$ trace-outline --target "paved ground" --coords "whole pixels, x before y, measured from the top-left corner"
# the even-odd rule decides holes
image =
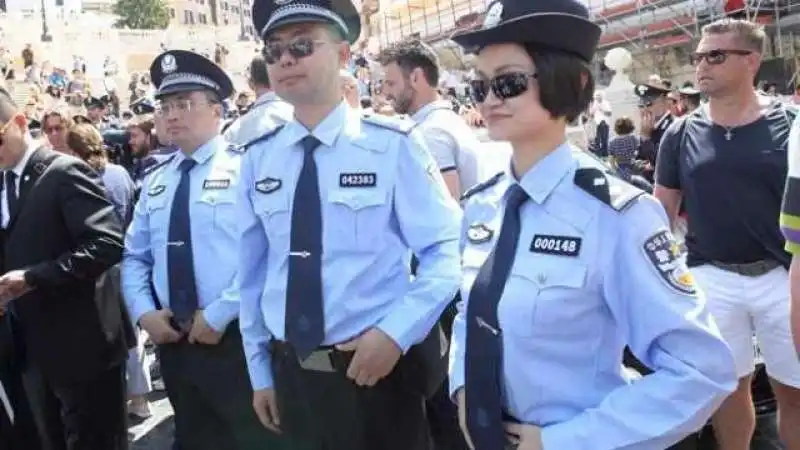
[[[163,391],[156,391],[150,395],[152,416],[145,421],[132,423],[129,429],[129,436],[132,441],[131,450],[170,450],[172,441],[172,436],[174,431],[173,414],[172,408]]]

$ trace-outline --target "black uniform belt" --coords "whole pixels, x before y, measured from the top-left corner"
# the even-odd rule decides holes
[[[290,358],[297,359],[301,368],[305,370],[320,372],[335,372],[344,366],[345,370],[352,356],[353,352],[345,352],[338,350],[333,346],[322,346],[315,350],[305,359],[298,358],[293,346],[289,342],[273,339],[270,343],[270,351],[274,357]]]
[[[769,259],[747,263],[735,264],[729,263],[725,263],[717,261],[712,261],[709,263],[713,266],[726,271],[731,272],[750,277],[755,277],[763,275],[782,265],[779,262]]]

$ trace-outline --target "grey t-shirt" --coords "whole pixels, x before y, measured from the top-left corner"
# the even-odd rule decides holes
[[[418,128],[423,136],[428,148],[438,165],[441,172],[456,170],[460,181],[461,194],[480,181],[477,154],[480,144],[475,131],[470,128],[465,121],[452,110],[452,104],[448,101],[435,101],[418,110],[411,118],[418,123]]]

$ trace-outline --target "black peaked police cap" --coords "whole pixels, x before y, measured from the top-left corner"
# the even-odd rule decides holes
[[[111,100],[109,96],[105,95],[98,97],[90,96],[84,100],[84,107],[88,109],[91,108],[104,108]]]
[[[532,44],[576,55],[586,62],[592,62],[601,34],[601,28],[590,20],[588,8],[581,2],[574,0],[496,0],[489,5],[481,28],[456,34],[452,39],[467,50],[473,52],[491,44],[510,43]]]
[[[177,93],[204,90],[210,90],[216,93],[223,99],[230,97],[234,91],[232,82],[224,70],[210,60],[196,53],[183,50],[170,50],[156,57],[151,65],[150,70],[151,81],[156,88],[155,98],[158,99],[164,96]]]
[[[255,0],[252,11],[254,27],[262,39],[266,39],[270,33],[283,26],[293,24],[313,22],[330,24],[336,27],[347,41],[352,44],[357,40],[361,32],[361,20],[358,11],[351,0]]]

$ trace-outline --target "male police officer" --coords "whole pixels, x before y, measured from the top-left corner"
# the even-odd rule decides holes
[[[366,117],[344,103],[338,73],[350,56],[349,46],[360,34],[358,12],[349,0],[261,0],[253,5],[254,26],[265,40],[264,55],[276,93],[295,107],[295,119],[248,150],[243,159],[236,219],[241,229],[239,276],[241,280],[241,326],[254,394],[254,407],[264,425],[304,439],[314,449],[350,449],[413,450],[429,448],[429,432],[423,409],[426,353],[413,344],[423,341],[456,291],[460,275],[458,248],[461,211],[446,189],[436,164],[410,122],[380,117]],[[412,251],[421,261],[415,278],[409,276],[409,256]]]
[[[118,124],[116,123],[116,119],[109,118],[107,115],[107,108],[111,100],[107,95],[98,98],[96,97],[88,97],[84,103],[86,110],[86,116],[90,121],[96,127],[101,131],[111,128],[118,128]]]
[[[221,101],[232,94],[232,82],[219,67],[205,58],[192,52],[173,50],[157,57],[150,70],[160,104],[156,112],[170,138],[181,150],[152,171],[147,177],[126,238],[122,270],[124,295],[133,320],[139,323],[159,346],[162,372],[169,398],[175,410],[177,444],[182,450],[261,449],[280,448],[276,437],[260,426],[252,410],[242,347],[237,324],[239,304],[234,282],[237,233],[234,216],[235,189],[239,181],[240,153],[234,152],[217,132],[222,113]]]
[[[652,76],[647,83],[636,85],[633,92],[639,97],[639,108],[641,113],[640,132],[641,140],[638,151],[638,158],[647,161],[650,167],[647,171],[648,181],[653,182],[652,175],[661,138],[666,130],[675,119],[669,111],[669,100],[667,96],[671,91],[669,84],[657,76]]]

